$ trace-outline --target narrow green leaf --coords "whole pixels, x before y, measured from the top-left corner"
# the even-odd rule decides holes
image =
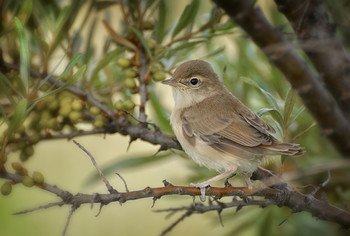
[[[185,49],[191,48],[197,45],[198,44],[208,41],[206,40],[197,40],[199,41],[188,42],[184,41],[186,42],[181,43],[172,49],[171,51],[177,51]]]
[[[275,109],[271,108],[263,108],[261,109],[256,112],[259,117],[261,117],[265,114]]]
[[[216,31],[227,31],[237,26],[237,25],[230,20],[229,19],[226,23],[218,25],[215,25],[212,29]]]
[[[99,71],[112,61],[112,60],[117,58],[117,57],[121,52],[117,49],[108,53],[99,61],[97,65],[94,69],[91,75],[91,80],[94,80],[97,75]]]
[[[9,99],[10,103],[14,105],[15,103],[15,101],[13,97],[12,91],[16,92],[18,95],[20,94],[10,81],[8,79],[5,75],[0,72],[0,93],[4,95]],[[9,89],[10,87],[11,89],[11,90]]]
[[[23,93],[25,96],[28,92],[29,82],[29,48],[27,39],[25,34],[24,29],[20,21],[16,16],[15,18],[15,23],[17,30],[19,38],[20,48],[20,74],[21,80],[20,80],[22,84],[24,89]]]
[[[243,81],[243,82],[252,86],[256,88],[260,89],[259,85],[252,79],[248,77],[241,76],[239,79]]]
[[[270,105],[271,105],[274,110],[279,113],[279,114],[282,118],[282,114],[278,105],[276,101],[277,100],[272,94],[261,88],[257,82],[250,78],[241,76],[240,79],[241,80],[246,83],[252,86],[253,86],[261,91],[267,100],[269,104]]]
[[[33,0],[26,0],[22,2],[21,7],[18,14],[18,17],[21,21],[24,26],[31,15],[33,7]]]
[[[203,30],[209,27],[210,27],[221,18],[222,15],[222,11],[216,6],[214,6],[211,10],[208,21],[200,27],[200,30]]]
[[[222,46],[218,48],[205,56],[205,58],[210,58],[215,56],[221,53],[225,50],[225,46]]]
[[[280,138],[282,138],[284,136],[284,132],[282,127],[279,122],[278,123],[275,119],[271,119],[274,123]]]
[[[62,78],[68,75],[68,74],[79,61],[82,58],[83,54],[81,53],[79,53],[74,56],[66,67],[64,71],[60,76],[60,78]]]
[[[75,84],[82,76],[83,76],[86,71],[87,67],[87,65],[83,65],[83,66],[79,68],[77,72],[71,77],[72,78],[65,83],[69,85]]]
[[[16,105],[15,110],[12,116],[11,117],[8,129],[8,133],[6,134],[10,135],[18,129],[23,123],[26,117],[27,101],[25,98],[22,98]]]
[[[160,44],[162,41],[165,35],[166,31],[165,26],[166,28],[167,14],[167,10],[168,12],[167,5],[167,4],[165,0],[160,0],[158,4],[158,20],[156,24],[155,25],[155,37],[157,44]]]
[[[191,4],[187,5],[183,12],[182,13],[172,33],[172,38],[173,38],[182,30],[188,26],[192,23],[193,23],[196,16],[199,8],[200,2],[199,0],[193,0]]]
[[[170,134],[174,134],[173,133],[169,120],[169,118],[168,114],[166,114],[165,110],[161,105],[159,101],[159,98],[155,96],[151,96],[150,102],[151,100],[152,107],[155,112],[156,115],[154,119],[161,129],[162,130]]]
[[[290,116],[293,110],[295,104],[296,98],[295,94],[292,88],[291,87],[288,91],[285,102],[283,112],[284,123],[286,127],[287,125],[287,123]]]
[[[269,113],[271,115],[275,122],[277,122],[281,128],[281,131],[284,126],[284,122],[283,118],[279,112],[272,108],[263,108],[256,112],[260,117],[266,114],[267,113]]]
[[[288,120],[287,127],[288,128],[291,124],[295,123],[294,122],[301,113],[305,110],[305,106],[303,104],[302,106],[298,108],[298,109],[295,113],[292,118]]]
[[[261,88],[259,88],[260,90],[264,95],[270,105],[282,116],[280,109],[276,101],[276,99],[272,94]]]
[[[172,154],[169,151],[164,153],[156,155],[152,154],[140,155],[136,157],[129,157],[121,159],[119,157],[115,162],[111,163],[110,163],[104,167],[100,168],[104,174],[105,175],[109,175],[124,169],[133,168],[156,162],[162,160]],[[100,176],[96,173],[94,173],[92,177],[88,178],[85,184],[86,185],[90,185],[100,180]]]
[[[149,57],[152,59],[152,54],[150,49],[144,37],[143,36],[143,35],[137,28],[133,27],[131,27],[132,30],[136,35],[142,44],[146,51]]]
[[[296,139],[308,132],[310,132],[308,131],[317,125],[316,121],[315,123],[314,121],[310,126],[299,133],[293,137],[292,141],[294,142]]]

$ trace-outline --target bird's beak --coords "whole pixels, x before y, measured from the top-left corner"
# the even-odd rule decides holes
[[[162,83],[167,85],[176,86],[177,82],[174,78],[169,78],[171,79],[164,80],[160,83]]]
[[[175,87],[183,87],[181,88],[185,87],[188,88],[186,87],[189,87],[179,82],[175,79],[173,78],[172,78],[165,80],[161,81],[161,83]]]

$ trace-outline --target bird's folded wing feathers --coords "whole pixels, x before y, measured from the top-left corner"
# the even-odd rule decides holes
[[[199,137],[203,140],[210,143],[220,142],[220,139],[226,139],[247,147],[253,147],[261,145],[269,145],[273,142],[269,133],[273,133],[276,131],[263,120],[247,108],[233,112],[236,107],[235,102],[240,102],[237,100],[233,100],[230,96],[230,99],[224,98],[223,99],[219,106],[224,106],[226,109],[218,109],[224,112],[219,113],[207,112],[201,112],[205,109],[211,109],[210,102],[205,100],[197,105],[191,107],[191,109],[185,109],[182,115],[183,128],[185,135],[190,136],[194,135]]]

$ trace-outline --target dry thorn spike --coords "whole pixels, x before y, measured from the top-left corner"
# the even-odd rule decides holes
[[[99,194],[97,193],[93,193],[93,195],[91,199],[91,204],[90,208],[93,209],[93,205],[96,201],[97,200],[101,199],[99,198]]]
[[[175,186],[166,180],[164,180],[162,181],[165,187],[171,186]]]
[[[143,121],[134,116],[133,114],[128,111],[124,111],[125,113],[129,115],[134,119],[141,124],[147,125],[151,125],[156,131],[160,131],[160,128],[154,123],[146,121]]]
[[[121,179],[124,184],[126,191],[126,192],[130,192],[129,191],[127,184],[125,180],[120,174],[116,172],[115,174]]]
[[[167,228],[159,235],[163,236],[166,235],[168,233],[176,226],[187,217],[191,216],[194,213],[190,211],[188,211],[184,214],[177,220]]]
[[[76,209],[79,208],[80,205],[72,205],[71,209],[68,216],[65,226],[63,231],[62,236],[65,236],[70,222],[72,216]]]
[[[287,217],[278,224],[278,226],[280,226],[286,222],[295,212],[292,210]]]
[[[322,188],[326,186],[329,182],[331,178],[330,171],[329,169],[327,173],[327,178],[324,182],[317,186],[311,194],[313,196]]]
[[[101,203],[99,209],[98,213],[94,216],[97,217],[100,215],[100,214],[104,205],[105,204]]]
[[[51,203],[44,205],[43,205],[33,208],[17,212],[13,213],[13,215],[17,215],[24,214],[36,211],[42,209],[46,209],[56,206],[61,206],[65,204],[65,202],[63,201],[59,202]]]

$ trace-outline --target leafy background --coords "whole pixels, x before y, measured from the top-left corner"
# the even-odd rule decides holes
[[[81,129],[86,130],[97,129],[107,121],[99,114],[94,115],[89,104],[82,104],[84,113],[76,112],[76,116],[65,114],[63,107],[81,102],[78,98],[49,86],[46,78],[39,80],[30,76],[29,69],[56,76],[67,85],[77,85],[92,94],[107,105],[116,109],[126,110],[138,117],[140,103],[138,74],[127,74],[135,72],[135,57],[132,42],[136,40],[142,44],[149,59],[148,68],[151,79],[147,86],[149,98],[146,109],[149,121],[156,123],[165,133],[172,134],[168,119],[172,104],[171,90],[157,82],[171,75],[174,67],[183,61],[198,58],[209,61],[231,92],[249,107],[271,123],[278,131],[276,137],[283,140],[297,142],[306,148],[307,154],[297,158],[277,158],[274,162],[266,163],[266,167],[277,173],[290,170],[303,170],[339,157],[331,145],[320,134],[318,127],[284,78],[267,60],[261,51],[246,37],[245,33],[233,24],[209,1],[162,1],[126,1],[124,8],[112,1],[43,1],[24,0],[20,1],[4,1],[1,5],[1,47],[4,60],[20,65],[19,69],[6,73],[0,73],[2,149],[6,144],[9,151],[5,165],[9,168],[12,162],[20,162],[29,170],[41,171],[48,183],[53,183],[72,192],[105,192],[104,187],[84,153],[69,141],[64,140],[46,140],[43,136],[46,131],[54,135],[67,134]],[[183,185],[209,177],[215,173],[196,165],[182,153],[175,154],[171,151],[162,152],[154,156],[159,147],[138,140],[129,145],[129,138],[118,134],[110,135],[99,135],[74,138],[85,146],[94,156],[113,184],[120,190],[124,188],[123,183],[113,173],[117,171],[125,178],[130,189],[141,189],[147,186],[156,187],[165,179],[174,184]],[[295,213],[282,225],[278,226],[290,213],[289,209],[274,206],[269,208],[246,207],[237,213],[232,209],[223,212],[223,228],[216,213],[193,216],[180,224],[169,235],[187,234],[218,235],[232,234],[243,235],[308,235],[315,233],[322,235],[342,235],[335,225],[313,218],[307,213]],[[137,234],[150,235],[158,234],[174,221],[176,217],[167,218],[165,213],[152,213],[152,199],[127,202],[123,207],[116,204],[105,206],[97,218],[98,206],[83,206],[74,214],[68,231],[68,235],[133,235]],[[68,207],[46,209],[24,215],[13,215],[14,212],[54,201],[55,197],[38,189],[15,185],[10,196],[0,196],[0,235],[61,235],[69,211]],[[350,198],[346,188],[349,174],[341,170],[333,170],[331,182],[319,193],[334,204],[344,207]],[[271,1],[256,1],[275,26],[282,27],[286,34],[292,30]],[[189,205],[192,201],[191,197],[169,196],[156,202],[154,209],[162,209],[177,205]],[[327,173],[319,173],[293,182],[293,186],[317,185],[326,179]],[[139,4],[145,12],[141,23],[135,12]],[[238,176],[233,182],[238,185],[244,184]],[[61,121],[56,121],[53,114],[63,117]],[[127,12],[128,18],[123,17],[123,10]],[[310,188],[306,187],[302,190],[310,193]],[[124,66],[125,60],[132,64]],[[137,123],[136,119],[129,117],[131,121]]]

